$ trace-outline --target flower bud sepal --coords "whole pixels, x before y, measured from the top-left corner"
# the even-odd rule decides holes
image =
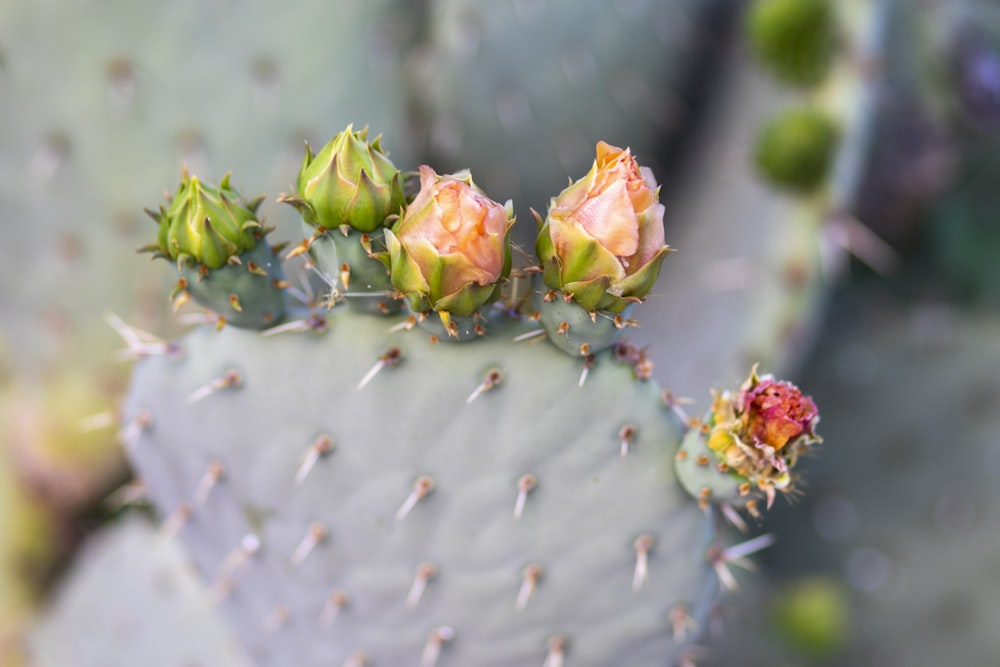
[[[588,312],[603,311],[614,314],[620,313],[632,304],[640,302],[657,281],[662,263],[666,256],[675,250],[666,244],[658,249],[648,262],[636,272],[612,283],[610,276],[621,272],[619,260],[607,252],[595,239],[588,237],[582,229],[569,225],[560,225],[563,239],[572,240],[565,244],[565,253],[561,257],[555,250],[550,232],[550,220],[543,221],[536,215],[539,225],[539,232],[536,243],[536,252],[542,264],[542,279],[547,288],[560,292]]]

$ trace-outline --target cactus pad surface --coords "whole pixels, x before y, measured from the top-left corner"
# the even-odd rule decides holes
[[[435,343],[421,330],[386,332],[399,319],[375,318],[338,308],[326,333],[285,333],[270,337],[243,330],[199,328],[180,341],[180,355],[149,358],[138,366],[126,412],[134,427],[129,452],[152,497],[187,544],[201,571],[225,597],[224,608],[258,664],[366,664],[477,665],[484,667],[570,659],[572,665],[660,665],[679,658],[690,639],[674,627],[679,608],[703,618],[718,586],[705,555],[713,537],[713,522],[675,482],[672,462],[681,435],[654,382],[637,381],[632,365],[618,363],[611,351],[598,356],[580,385],[584,361],[558,352],[546,342],[512,343],[533,325],[510,321],[497,324],[484,339],[458,344]]]

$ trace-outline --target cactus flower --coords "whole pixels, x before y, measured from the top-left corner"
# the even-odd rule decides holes
[[[708,446],[728,466],[764,491],[770,504],[773,500],[775,490],[789,489],[792,479],[790,472],[802,452],[811,445],[821,440],[814,431],[819,418],[815,403],[791,382],[775,380],[771,375],[758,376],[755,368],[736,396],[729,392],[716,393],[709,422]]]
[[[421,190],[393,227],[385,232],[392,284],[407,297],[412,309],[417,312],[433,311],[467,317],[498,296],[500,283],[510,274],[511,256],[508,234],[514,220],[511,204],[502,205],[488,198],[473,182],[468,172],[439,176],[427,165],[419,167]]]
[[[351,125],[338,134],[314,157],[307,143],[305,156],[296,181],[297,195],[283,195],[281,201],[295,206],[308,224],[325,229],[335,229],[347,225],[361,232],[370,233],[383,226],[387,217],[398,214],[405,203],[402,175],[381,149],[379,137],[369,143],[367,139],[367,127],[356,133]]]
[[[544,268],[543,279],[547,286],[572,296],[573,300],[588,311],[603,310],[620,313],[629,303],[639,301],[649,292],[657,278],[662,260],[672,250],[664,244],[663,207],[659,200],[659,189],[650,170],[639,166],[627,148],[623,150],[603,142],[597,143],[595,161],[589,173],[568,187],[551,201],[547,217],[541,224],[535,249]]]
[[[792,383],[785,381],[777,381],[768,375],[754,382],[752,376],[750,385],[742,390],[738,398],[741,410],[745,416],[747,434],[751,442],[770,447],[779,452],[792,440],[803,434],[811,434],[818,416],[816,406],[810,397],[806,396]]]
[[[140,249],[176,261],[180,265],[191,259],[210,269],[217,269],[225,265],[232,258],[252,249],[266,232],[257,218],[256,211],[264,197],[247,201],[231,187],[228,173],[216,188],[205,184],[184,170],[178,191],[166,207],[161,205],[158,212],[146,211],[159,224],[158,243]]]

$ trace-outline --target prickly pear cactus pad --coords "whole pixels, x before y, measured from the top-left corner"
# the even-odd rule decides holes
[[[91,537],[61,582],[52,600],[34,624],[26,643],[32,667],[134,667],[175,667],[200,665],[206,667],[249,667],[250,662],[215,611],[210,597],[177,544],[164,540],[150,523],[136,516],[129,516],[108,526],[101,532]],[[136,600],[141,600],[141,613],[137,613]]]
[[[127,448],[154,501],[166,514],[164,530],[183,540],[258,665],[476,665],[662,666],[680,661],[718,588],[712,560],[714,513],[702,511],[674,478],[674,458],[681,434],[655,383],[637,379],[633,364],[619,362],[612,350],[596,356],[592,364],[560,352],[547,342],[512,342],[535,326],[506,318],[481,339],[461,344],[437,343],[422,330],[404,330],[400,318],[378,318],[337,307],[326,331],[265,335],[245,329],[200,327],[179,342],[174,352],[140,361],[125,411]]]

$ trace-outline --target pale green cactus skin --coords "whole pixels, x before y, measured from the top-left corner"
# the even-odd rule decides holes
[[[560,294],[546,289],[540,282],[536,282],[536,291],[535,308],[539,315],[539,322],[545,330],[550,341],[567,354],[580,357],[607,349],[620,340],[625,333],[634,307],[628,307],[616,316],[603,312],[592,314],[574,303],[566,302]]]
[[[701,433],[696,427],[685,432],[675,464],[679,480],[687,492],[695,497],[701,496],[708,500],[738,505],[745,501],[740,492],[740,487],[745,481],[732,474],[720,470],[718,466],[719,460],[715,452],[708,448],[705,434]]]
[[[284,275],[280,259],[265,240],[260,240],[254,248],[239,255],[241,263],[222,267],[203,274],[197,264],[189,262],[180,265],[180,274],[186,289],[200,304],[211,309],[233,326],[261,329],[278,324],[285,315],[287,298],[283,287]],[[256,267],[256,273],[249,270],[251,263]]]
[[[131,516],[112,526],[90,541],[75,560],[54,600],[32,630],[25,644],[33,667],[131,667],[135,665],[150,667],[174,667],[197,664],[216,667],[250,667],[253,663],[216,612],[210,593],[204,586],[180,545],[165,539],[148,521],[136,516]],[[114,637],[113,649],[99,638]],[[141,613],[136,604],[136,600],[142,600]],[[95,600],[100,600],[99,610],[95,610]]]
[[[531,325],[497,323],[483,340],[461,344],[433,343],[421,329],[385,333],[395,321],[340,308],[331,313],[328,332],[263,336],[246,330],[199,328],[180,341],[181,356],[150,358],[138,365],[126,418],[146,411],[151,423],[127,448],[154,501],[167,516],[186,503],[193,511],[179,535],[209,581],[247,533],[255,533],[262,547],[243,569],[231,574],[224,610],[258,664],[341,664],[360,649],[376,664],[417,664],[432,630],[451,626],[455,639],[444,646],[440,664],[495,666],[543,663],[551,636],[568,636],[573,665],[663,665],[680,658],[690,639],[675,640],[670,614],[680,602],[696,620],[703,618],[718,586],[707,559],[713,522],[677,484],[672,467],[680,432],[655,383],[636,380],[633,368],[603,353],[579,387],[583,364],[548,345],[510,342]],[[635,541],[645,534],[654,538],[647,581],[633,591],[637,557]],[[516,608],[524,566],[535,563],[543,567],[542,579],[523,609]],[[419,601],[407,608],[408,595],[420,563],[431,562],[437,570]],[[319,621],[329,596],[340,588],[350,600],[327,628]],[[325,434],[334,447],[303,475],[301,465],[312,443]],[[397,518],[420,475],[433,478],[434,490]],[[242,381],[189,402],[193,393],[234,369]],[[531,474],[538,486],[526,495],[521,518],[514,517],[520,476]],[[221,462],[222,478],[196,503],[208,464]],[[358,389],[371,367],[394,346],[402,360],[384,368]],[[318,521],[327,537],[303,554],[303,542]],[[493,369],[503,374],[500,382],[469,400]],[[287,622],[267,633],[276,616]]]
[[[166,7],[154,2],[111,1],[92,6],[27,1],[5,2],[0,10],[0,117],[2,211],[12,236],[0,248],[2,274],[24,288],[0,293],[0,308],[5,314],[0,332],[18,372],[34,373],[39,365],[88,364],[92,368],[104,367],[118,344],[101,317],[108,308],[145,329],[168,330],[170,276],[131,250],[149,240],[142,209],[160,200],[184,164],[201,177],[218,180],[229,168],[237,168],[239,185],[247,193],[267,192],[272,197],[259,210],[269,223],[281,229],[275,237],[298,237],[294,210],[274,203],[273,196],[290,188],[302,156],[303,139],[319,145],[350,122],[367,123],[393,147],[393,160],[411,164],[405,129],[399,52],[408,44],[412,4],[403,0],[353,0],[332,5],[314,1],[293,11],[259,2],[235,11],[225,5],[183,2]],[[358,49],[358,39],[372,46]]]

